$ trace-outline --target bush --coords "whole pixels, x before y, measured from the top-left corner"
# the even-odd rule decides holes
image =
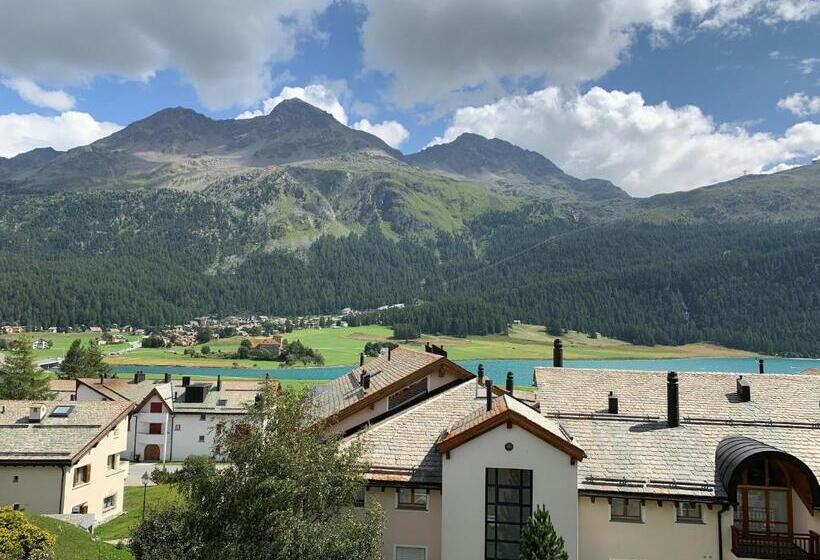
[[[176,480],[176,473],[170,472],[163,467],[155,467],[151,474],[151,480],[157,485],[174,483]]]
[[[34,524],[23,512],[14,511],[9,508],[0,508],[0,558],[18,560],[54,560],[54,548],[56,540],[55,536]]]
[[[538,506],[536,510],[523,529],[521,536],[521,560],[567,560],[568,556],[563,538],[556,533],[548,512],[543,506]]]
[[[211,349],[210,346],[206,345],[201,347],[201,352],[203,355],[207,355],[211,353]]]
[[[416,325],[408,323],[401,323],[393,326],[393,338],[407,340],[419,338],[421,335],[421,329]]]

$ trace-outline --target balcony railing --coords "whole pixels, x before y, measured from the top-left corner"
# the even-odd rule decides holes
[[[779,560],[820,560],[820,534],[813,532],[805,534],[797,534],[748,531],[737,527],[732,527],[732,552],[739,557]]]

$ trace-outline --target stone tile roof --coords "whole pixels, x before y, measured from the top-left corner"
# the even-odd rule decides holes
[[[435,446],[439,437],[457,423],[474,412],[486,410],[486,389],[474,380],[469,380],[443,392],[344,440],[343,445],[360,442],[364,450],[364,458],[370,466],[369,479],[375,481],[438,485],[441,481],[441,456]]]
[[[112,400],[127,400],[136,403],[141,402],[155,387],[163,384],[163,380],[153,380],[149,379],[136,384],[131,380],[119,378],[106,378],[102,380],[98,378],[83,378],[78,380],[81,383],[87,385],[101,394]]]
[[[28,462],[47,463],[63,462],[70,463],[97,438],[105,435],[106,430],[112,428],[113,424],[127,415],[133,406],[130,402],[118,401],[52,402],[28,401],[0,401],[0,463]],[[33,424],[28,422],[30,407],[35,404],[42,404],[46,409],[45,415],[39,423]],[[56,406],[72,406],[70,413],[65,417],[56,417],[51,415]]]
[[[578,465],[579,491],[694,497],[705,499],[725,499],[726,491],[715,475],[715,451],[721,440],[733,436],[746,436],[782,450],[802,460],[820,479],[820,377],[809,375],[744,375],[751,383],[751,402],[741,402],[736,393],[736,374],[679,373],[681,426],[670,429],[666,423],[666,372],[645,372],[559,368],[536,368],[537,396],[542,415],[559,420],[587,453],[587,458]],[[611,415],[606,412],[608,391],[613,391],[619,398],[619,414]]]
[[[174,382],[173,391],[169,391],[171,398],[174,393],[179,397],[171,404],[175,413],[208,413],[243,414],[247,405],[253,403],[256,395],[263,387],[266,382],[265,380],[223,380],[221,391],[216,391],[216,382],[209,381],[203,382],[211,385],[203,403],[192,403],[184,402],[185,389],[180,382]],[[266,381],[272,384],[275,390],[278,386],[278,382],[274,380]]]
[[[393,384],[436,362],[447,360],[440,355],[424,352],[419,352],[403,348],[395,348],[388,359],[388,354],[383,354],[327,384],[317,388],[315,402],[317,418],[328,418],[355,404],[366,397],[382,393]],[[359,382],[361,374],[366,371],[371,374],[370,387],[365,393]]]
[[[55,393],[54,400],[65,401],[70,401],[75,393],[76,391],[76,381],[73,379],[53,379],[49,381],[49,390]]]

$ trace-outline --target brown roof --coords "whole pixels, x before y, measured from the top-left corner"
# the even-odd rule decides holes
[[[72,463],[78,460],[128,414],[134,406],[130,402],[94,401],[74,402],[0,401],[0,463]],[[46,413],[41,422],[34,424],[28,422],[30,407],[35,404],[41,404],[46,407]],[[72,408],[67,416],[51,416],[56,406],[68,406]]]
[[[401,348],[396,348],[389,354],[383,354],[327,384],[316,388],[316,412],[318,417],[337,421],[370,404],[382,399],[409,384],[441,368],[466,380],[473,378],[473,374],[440,355]],[[366,371],[370,374],[370,388],[365,391],[359,383],[361,374]]]
[[[589,493],[695,497],[706,500],[726,500],[726,492],[716,474],[715,455],[719,443],[728,437],[739,436],[751,438],[797,457],[820,478],[820,377],[811,375],[743,375],[751,384],[751,402],[741,402],[736,393],[737,374],[679,373],[681,426],[671,429],[666,422],[666,372],[645,372],[559,368],[536,368],[537,395],[542,415],[559,420],[589,456],[578,467],[578,490]],[[619,414],[607,414],[607,397],[610,390],[619,397]]]
[[[49,381],[49,390],[55,393],[55,400],[64,401],[70,401],[75,393],[76,391],[76,380],[72,379],[53,379]]]

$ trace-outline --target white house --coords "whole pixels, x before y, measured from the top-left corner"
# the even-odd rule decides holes
[[[219,450],[214,448],[214,435],[229,423],[242,418],[247,404],[252,403],[263,383],[277,383],[265,380],[225,380],[194,382],[188,375],[175,382],[168,373],[162,380],[147,380],[144,374],[138,373],[130,380],[113,378],[97,379],[78,379],[76,383],[76,400],[81,401],[95,400],[126,401],[133,403],[135,408],[129,418],[127,447],[124,454],[127,459],[137,461],[180,461],[191,455],[219,455]]]
[[[535,394],[515,394],[511,378],[503,391],[480,376],[461,379],[413,399],[407,407],[375,413],[383,393],[361,406],[369,391],[359,376],[347,374],[348,393],[337,393],[327,427],[353,416],[345,412],[346,401],[372,417],[363,423],[343,425],[347,443],[363,441],[369,469],[365,501],[379,501],[385,513],[384,559],[462,560],[519,558],[519,532],[536,506],[547,508],[571,560],[648,559],[734,559],[738,558],[813,559],[820,557],[820,375],[754,375],[582,370],[554,367],[534,370]],[[392,380],[391,390],[414,379],[408,367],[403,381]],[[355,395],[364,393],[340,403],[338,394]],[[361,367],[386,367],[375,361]],[[393,352],[393,360],[409,351]]]
[[[0,504],[36,513],[68,514],[75,513],[93,515],[96,524],[122,513],[124,485],[128,472],[128,463],[119,459],[125,450],[128,416],[134,406],[129,402],[58,402],[0,401]]]

